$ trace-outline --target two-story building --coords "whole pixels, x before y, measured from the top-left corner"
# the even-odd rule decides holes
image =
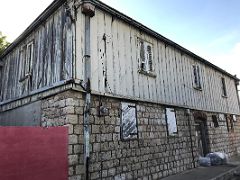
[[[5,51],[0,57],[0,72],[1,76],[0,85],[0,126],[68,126],[69,132],[69,180],[86,179],[157,179],[198,166],[198,157],[210,152],[222,151],[230,156],[237,155],[240,150],[240,109],[237,88],[239,79],[181,46],[114,9],[97,0],[55,0]]]

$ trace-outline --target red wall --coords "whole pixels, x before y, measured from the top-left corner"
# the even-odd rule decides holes
[[[50,128],[32,127],[0,127],[0,180],[67,180],[68,172],[67,148],[68,144],[68,131],[67,127],[54,127]]]

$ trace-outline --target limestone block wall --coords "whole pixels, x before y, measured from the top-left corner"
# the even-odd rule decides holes
[[[224,119],[218,118],[219,127],[214,127],[214,125],[212,119],[212,115],[219,116],[219,114],[213,113],[208,113],[207,121],[209,136],[210,144],[210,148],[211,152],[224,152],[230,156],[236,156],[238,153],[240,145],[240,117],[236,115],[236,121],[233,121],[233,130],[231,127],[230,122],[230,118],[232,118],[228,113],[227,118],[227,119],[229,123],[229,129],[228,131],[226,119]]]
[[[137,101],[132,101],[110,97],[93,95],[92,100],[90,122],[90,165],[89,167],[90,179],[157,179],[181,172],[198,166],[198,153],[195,132],[195,124],[192,110],[188,116],[185,109],[181,108],[174,108],[177,122],[177,134],[170,136],[167,133],[166,116],[165,112],[166,106],[156,104]],[[83,128],[83,119],[84,93],[72,90],[70,90],[51,96],[42,100],[42,116],[41,125],[45,127],[48,126],[69,126],[69,180],[73,180],[84,179],[83,149],[84,147],[83,141],[84,137]],[[213,113],[203,112],[207,114],[207,122],[210,147],[210,151],[223,151],[227,153],[231,156],[236,154],[239,150],[240,142],[239,136],[240,132],[240,121],[239,116],[234,124],[234,132],[227,132],[226,125],[224,122],[219,122],[220,127],[214,128],[212,122],[212,117]],[[121,139],[121,102],[134,103],[136,106],[137,126],[138,132],[136,137],[126,140]],[[99,106],[103,106],[109,110],[104,116],[99,116]]]
[[[189,128],[187,118],[183,109],[176,109],[176,114],[178,129],[178,134],[172,137],[167,136],[165,116],[165,107],[155,104],[138,102],[136,103],[137,109],[138,139],[125,140],[121,140],[120,133],[121,126],[120,128],[121,121],[120,116],[121,112],[120,107],[121,99],[117,99],[102,97],[93,97],[93,109],[92,120],[91,141],[92,147],[90,171],[91,173],[91,179],[141,179],[157,179],[189,169],[194,167],[190,139]],[[95,110],[101,104],[109,109],[109,116],[99,117]],[[193,152],[195,159],[194,163],[196,164],[197,156],[195,142],[193,137],[193,148],[196,152]],[[192,134],[194,134],[194,128],[192,128]],[[192,122],[190,126],[194,126]]]
[[[45,127],[54,126],[68,126],[69,132],[68,131],[69,137],[68,153],[69,175],[69,180],[78,180],[82,179],[84,174],[83,161],[83,109],[84,103],[82,93],[76,93],[72,91],[65,91],[67,92],[60,93],[42,100],[42,113],[41,126]]]

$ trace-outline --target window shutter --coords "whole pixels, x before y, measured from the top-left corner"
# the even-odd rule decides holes
[[[152,49],[150,45],[148,45],[147,48],[148,57],[149,71],[153,71],[152,60]]]
[[[200,70],[198,65],[193,65],[193,69],[194,79],[194,86],[197,88],[201,89],[200,73]]]
[[[199,66],[195,66],[197,67],[197,77],[198,81],[197,86],[199,88],[201,88],[200,73]]]
[[[144,42],[142,41],[140,41],[140,60],[141,66],[140,66],[142,70],[146,70],[146,62],[145,57]]]
[[[194,83],[196,87],[197,85],[197,74],[196,65],[193,65],[193,69],[194,77]]]

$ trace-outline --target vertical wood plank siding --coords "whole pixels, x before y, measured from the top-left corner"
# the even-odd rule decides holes
[[[73,70],[72,65],[74,61],[75,31],[75,24],[67,13],[66,11],[66,7],[63,5],[34,31],[11,52],[4,57],[3,61],[4,65],[2,69],[1,80],[2,87],[1,90],[1,101],[7,100],[19,97],[23,95],[26,95],[32,91],[36,90],[43,87],[50,86],[62,80],[72,78],[72,72]],[[31,70],[31,76],[20,82],[18,81],[25,76],[27,68],[29,68],[29,62],[26,61],[26,51],[23,49],[31,42],[33,42],[33,54]]]
[[[122,96],[139,98],[143,100],[147,100],[176,105],[186,106],[203,110],[233,113],[239,114],[239,109],[238,105],[234,79],[233,79],[210,67],[204,64],[175,48],[147,34],[109,14],[97,9],[96,14],[91,20],[92,32],[91,31],[92,44],[91,48],[92,60],[92,90],[102,93],[110,93]],[[153,66],[156,77],[154,77],[139,73],[137,38],[145,40],[153,45]],[[194,78],[192,64],[197,64],[200,69],[200,75],[202,90],[198,90],[193,87]],[[221,77],[225,77],[228,97],[222,97]],[[104,35],[106,38],[106,43],[103,39]]]

